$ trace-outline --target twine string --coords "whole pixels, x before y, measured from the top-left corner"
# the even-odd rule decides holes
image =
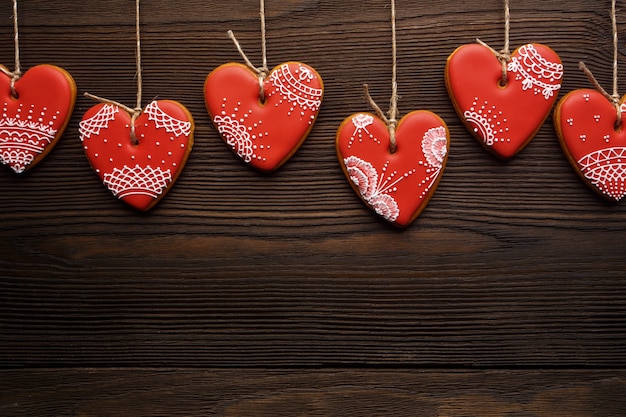
[[[18,13],[18,0],[13,0],[13,14],[14,36],[15,69],[12,72],[3,67],[0,70],[9,77],[11,78],[10,84],[11,94],[12,98],[18,98],[18,94],[15,88],[15,84],[20,78],[22,74],[21,69],[20,59],[19,36]]]
[[[136,53],[137,89],[137,95],[135,111],[140,113],[142,108],[142,76],[141,53],[141,48],[140,25],[140,0],[136,0],[135,15],[136,15],[135,24],[136,48]]]
[[[579,68],[587,77],[597,90],[611,102],[615,108],[616,112],[616,116],[615,129],[621,129],[622,114],[619,91],[618,90],[618,51],[619,45],[618,38],[616,12],[616,0],[612,0],[611,15],[613,38],[613,90],[612,94],[608,93],[600,84],[589,69],[587,67],[583,61],[579,61]]]
[[[616,121],[616,127],[621,125],[622,114],[620,102],[620,98],[618,88],[618,50],[619,46],[617,26],[616,5],[616,0],[612,0],[611,16],[613,36],[613,89],[612,100],[616,109],[617,118]]]
[[[500,84],[502,87],[508,84],[507,64],[511,60],[510,45],[510,13],[509,0],[504,0],[505,28],[504,41],[504,45],[503,49],[499,51],[494,49],[486,43],[479,39],[476,39],[477,43],[489,49],[497,58],[500,62],[502,67],[501,72],[502,72]]]
[[[389,152],[394,154],[397,150],[397,145],[396,134],[398,110],[398,102],[399,98],[398,94],[397,77],[397,47],[396,24],[396,15],[395,0],[391,0],[391,17],[392,39],[392,92],[390,100],[390,108],[386,115],[369,94],[369,88],[368,84],[363,84],[366,98],[371,106],[375,111],[377,115],[387,126],[390,136],[390,143]]]
[[[269,71],[267,60],[266,32],[265,11],[265,4],[264,0],[260,0],[260,8],[262,55],[262,67],[257,67],[252,63],[244,52],[240,44],[234,34],[232,30],[228,30],[227,34],[233,42],[243,60],[248,68],[250,68],[257,76],[259,84],[259,96],[262,103],[266,100],[264,88],[264,82],[268,75]]]
[[[136,0],[135,15],[136,59],[136,73],[137,85],[136,106],[133,108],[127,106],[119,102],[101,97],[85,92],[84,96],[92,99],[101,103],[117,106],[131,115],[130,128],[130,135],[132,145],[139,145],[139,140],[136,134],[136,129],[135,124],[137,119],[142,113],[142,77],[141,54],[140,25],[140,0]]]

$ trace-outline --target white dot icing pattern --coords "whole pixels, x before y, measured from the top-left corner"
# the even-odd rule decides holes
[[[118,106],[107,104],[102,105],[95,114],[81,122],[79,128],[81,139],[85,151],[93,152],[94,161],[103,159],[107,161],[104,166],[98,164],[95,170],[100,175],[105,186],[116,196],[121,199],[134,195],[143,195],[152,198],[158,198],[172,182],[173,176],[177,163],[163,158],[167,154],[170,158],[174,156],[171,150],[164,149],[161,151],[157,150],[170,145],[173,140],[185,141],[179,145],[182,150],[188,146],[186,140],[191,134],[191,122],[175,118],[163,111],[157,101],[153,101],[145,108],[142,116],[147,120],[141,127],[155,129],[155,133],[154,152],[158,152],[158,156],[153,158],[151,152],[144,155],[127,154],[119,137],[110,137],[120,132],[108,130],[114,126],[110,123],[115,120],[120,110]],[[161,138],[169,137],[165,145]],[[130,129],[130,125],[126,122],[125,129]],[[147,135],[141,134],[140,139],[145,139]],[[159,160],[163,166],[155,166]],[[100,149],[104,154],[100,154],[96,149]],[[129,131],[125,131],[124,135],[129,135]],[[126,136],[126,140],[130,140],[130,136]]]
[[[497,142],[510,142],[508,120],[495,106],[490,106],[487,100],[482,100],[478,97],[475,97],[472,103],[472,107],[464,112],[464,117],[466,121],[471,127],[475,134],[479,136],[487,146],[491,146]]]
[[[4,103],[2,118],[0,122],[0,162],[7,165],[17,173],[23,172],[28,166],[54,139],[57,131],[54,127],[59,112],[51,112],[45,107],[36,110],[35,105],[30,105],[28,111],[24,111],[24,107],[21,103],[15,114],[8,114],[8,103]]]
[[[601,192],[616,201],[620,201],[626,194],[626,147],[616,146],[611,146],[606,148],[600,149],[589,153],[578,159],[577,163],[581,172],[585,178]],[[610,143],[611,139],[610,135],[602,135],[602,137],[593,134],[594,132],[579,134],[579,141],[584,142],[591,140],[595,137],[600,139],[605,143]],[[566,123],[571,127],[578,126],[574,117],[566,119]],[[590,96],[586,93],[583,97],[585,103],[591,103]],[[592,114],[591,116],[596,123],[601,119],[600,115]],[[626,105],[622,104],[620,108],[626,111]],[[584,125],[584,121],[580,122]]]
[[[262,153],[271,149],[271,145],[256,144],[257,140],[269,136],[269,132],[263,129],[263,123],[261,119],[250,123],[249,116],[253,113],[250,109],[242,115],[239,107],[240,103],[235,106],[232,113],[227,112],[227,99],[223,99],[221,114],[215,115],[213,120],[219,132],[228,144],[233,150],[244,162],[249,163],[254,159],[265,161],[267,159]]]
[[[524,91],[531,90],[535,95],[542,94],[546,100],[550,99],[561,87],[561,80],[563,76],[563,64],[549,61],[539,54],[535,47],[531,44],[527,44],[520,47],[516,56],[513,56],[507,67],[508,70],[516,74],[516,79],[522,80],[522,88]]]
[[[283,64],[277,71],[273,71],[270,77],[270,84],[271,88],[268,94],[270,97],[276,94],[280,94],[280,99],[276,105],[277,107],[286,104],[290,106],[290,116],[298,106],[301,110],[300,116],[305,116],[304,112],[308,110],[316,113],[321,105],[323,90],[319,88],[310,87],[310,82],[318,78],[309,68],[299,65],[292,73],[292,68],[287,64]],[[310,118],[309,124],[313,123],[314,119]]]
[[[397,220],[400,214],[400,207],[392,195],[397,192],[399,187],[404,180],[417,172],[417,168],[411,169],[403,173],[388,170],[390,160],[386,161],[380,172],[369,162],[354,155],[346,156],[343,161],[350,179],[357,187],[362,197],[378,215],[391,222]],[[442,125],[428,130],[422,138],[421,149],[425,157],[424,161],[417,159],[416,165],[425,166],[427,175],[418,185],[422,188],[420,196],[422,199],[426,196],[442,170],[445,157],[447,153],[447,137],[446,130]],[[360,114],[353,117],[352,122],[355,129],[349,143],[353,143],[358,137],[362,139],[362,132],[366,131],[367,127],[373,123],[373,117],[365,114]],[[378,144],[382,142],[368,132],[368,137]]]

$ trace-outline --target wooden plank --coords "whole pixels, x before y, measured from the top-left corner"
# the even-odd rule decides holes
[[[237,277],[237,273],[219,279],[217,270],[201,272],[202,263],[176,277],[155,278],[156,269],[136,273],[141,276],[112,277],[110,268],[91,270],[91,277],[76,279],[19,278],[4,280],[0,293],[3,336],[0,353],[4,366],[132,366],[137,363],[149,366],[295,365],[382,364],[509,366],[623,366],[626,362],[624,323],[625,289],[618,279],[571,279],[566,289],[560,279],[542,278],[532,279],[519,275],[500,279],[477,276],[466,278],[425,277],[427,270],[407,279],[396,277],[406,271],[373,274],[364,269],[361,277],[337,279],[296,274],[293,266],[285,276]],[[217,277],[197,277],[206,274]]]
[[[515,416],[622,417],[626,406],[626,374],[622,371],[451,371],[383,370],[356,371],[346,370],[282,371],[270,370],[209,370],[61,369],[57,370],[25,370],[1,372],[0,413],[5,417],[30,415],[45,416],[71,415],[80,417],[129,415],[138,416],[168,415],[173,416],[203,415],[208,416],[348,416],[381,415],[435,417],[506,417]]]

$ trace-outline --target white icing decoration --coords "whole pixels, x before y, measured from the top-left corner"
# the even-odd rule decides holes
[[[308,68],[300,65],[295,75],[288,64],[283,64],[280,68],[272,73],[270,79],[270,83],[281,96],[285,100],[294,108],[297,106],[305,110],[310,110],[314,113],[320,108],[323,91],[321,88],[315,88],[308,85],[315,77],[312,71]],[[310,120],[308,124],[312,124],[314,120]],[[274,91],[269,94],[273,95]]]
[[[245,125],[241,124],[238,120],[229,116],[214,116],[214,123],[217,125],[218,131],[226,140],[227,144],[248,164],[252,159],[254,154],[252,139]]]
[[[522,85],[522,90],[528,90],[537,87],[535,93],[541,93],[546,100],[553,96],[555,91],[558,91],[561,87],[560,81],[563,75],[563,65],[559,63],[549,61],[539,54],[532,44],[526,44],[519,48],[517,56],[513,56],[507,67],[508,70],[518,74],[518,77],[523,78]]]
[[[443,162],[447,153],[447,138],[446,129],[442,126],[429,129],[425,134],[422,141],[422,149],[428,163],[436,169],[441,169],[443,166]]]
[[[84,120],[79,123],[79,132],[81,140],[82,141],[92,135],[99,135],[101,130],[107,128],[110,121],[114,120],[115,114],[119,112],[119,108],[116,105],[104,104],[96,114],[88,119]]]
[[[376,213],[385,219],[392,222],[396,220],[400,214],[397,202],[388,193],[398,182],[406,177],[402,176],[391,184],[381,176],[381,181],[378,180],[378,173],[374,167],[370,163],[355,156],[350,156],[343,160],[350,178],[358,188],[363,199],[370,204]]]
[[[352,147],[354,141],[358,138],[361,143],[363,139],[363,133],[365,132],[369,138],[375,142],[380,144],[380,140],[376,138],[373,134],[368,131],[367,127],[373,124],[374,120],[373,116],[369,114],[357,114],[352,118],[352,122],[355,128],[350,140],[348,144],[348,150]]]
[[[160,167],[153,168],[150,166],[143,167],[136,165],[132,168],[125,165],[122,169],[116,168],[110,173],[104,174],[104,178],[103,182],[114,195],[121,198],[131,195],[146,195],[154,198],[158,197],[172,180],[170,169],[163,171]]]
[[[179,120],[171,116],[162,110],[158,105],[157,101],[153,101],[145,107],[145,112],[148,116],[148,120],[154,121],[157,129],[164,128],[169,133],[173,133],[177,137],[182,135],[189,136],[191,132],[191,122]]]
[[[479,97],[475,97],[471,108],[465,111],[463,115],[467,123],[471,124],[475,133],[480,137],[487,146],[491,146],[497,142],[510,142],[510,138],[505,136],[508,130],[507,125],[508,121],[503,115],[503,111],[498,111],[494,105],[489,108],[489,103],[485,100],[480,108],[478,109]]]
[[[35,156],[39,154],[54,140],[57,130],[39,122],[19,120],[18,118],[6,118],[0,120],[0,162],[9,166],[17,173],[23,172],[26,168],[35,158]]]
[[[592,152],[579,159],[578,163],[584,176],[595,186],[602,192],[608,196],[618,201],[622,199],[626,194],[626,147],[613,147]]]

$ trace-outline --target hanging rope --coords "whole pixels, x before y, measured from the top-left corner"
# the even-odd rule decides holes
[[[618,50],[619,46],[617,29],[616,6],[616,0],[612,0],[611,16],[613,39],[613,91],[610,95],[600,84],[589,69],[586,66],[583,61],[579,61],[579,67],[598,91],[605,96],[608,100],[612,102],[616,111],[616,118],[615,129],[620,129],[622,121],[621,98],[618,89]]]
[[[477,43],[491,50],[491,51],[497,58],[500,61],[502,69],[501,68],[502,73],[500,82],[501,86],[505,86],[508,82],[507,65],[511,59],[510,46],[510,13],[509,0],[504,0],[505,27],[504,42],[504,46],[502,50],[498,51],[493,48],[486,43],[479,39],[476,39]]]
[[[235,45],[239,53],[246,64],[257,76],[259,81],[259,95],[261,103],[265,102],[264,82],[269,73],[269,69],[267,63],[266,31],[265,12],[265,5],[264,0],[260,0],[261,39],[262,41],[262,67],[257,67],[253,65],[244,52],[240,44],[231,29],[227,33]]]
[[[140,0],[136,0],[135,5],[135,32],[136,48],[135,52],[136,62],[136,70],[137,86],[136,105],[133,109],[119,102],[96,96],[89,93],[84,93],[85,96],[99,102],[116,106],[121,108],[131,115],[130,132],[131,143],[135,145],[139,144],[139,140],[136,134],[135,122],[142,113],[142,76],[141,53],[140,24]]]
[[[380,119],[384,121],[388,128],[390,136],[390,144],[389,153],[395,153],[397,149],[396,130],[397,125],[398,103],[397,70],[397,54],[396,19],[396,15],[395,0],[391,0],[391,16],[392,38],[392,92],[390,102],[390,109],[386,115],[379,106],[374,101],[369,92],[369,88],[367,84],[363,85],[365,91],[365,95],[368,101],[377,114]]]
[[[14,44],[15,64],[15,68],[13,72],[9,71],[5,68],[0,68],[1,71],[11,78],[10,86],[11,92],[11,96],[14,98],[18,98],[18,94],[15,88],[15,84],[20,78],[22,74],[21,69],[20,59],[19,36],[18,13],[18,0],[13,0],[13,13],[14,35]]]

